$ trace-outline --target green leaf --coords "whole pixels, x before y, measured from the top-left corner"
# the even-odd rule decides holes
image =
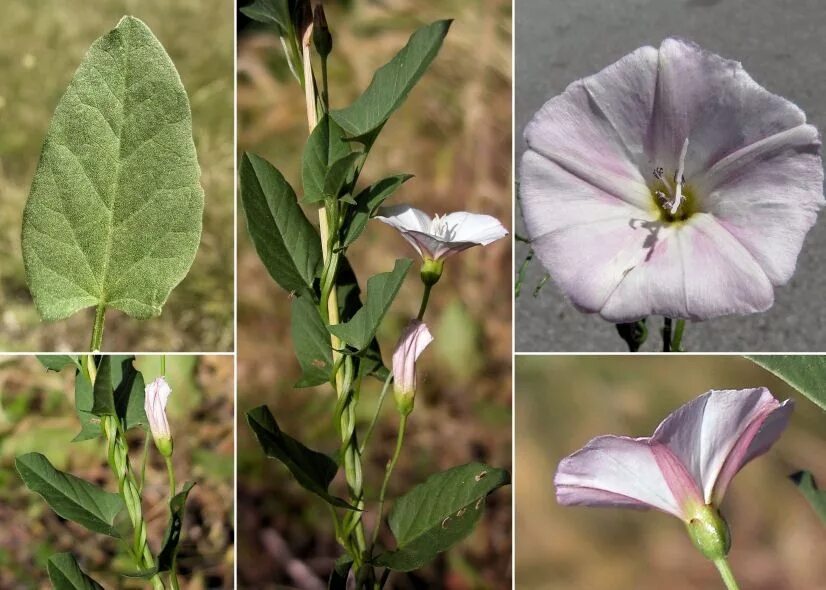
[[[383,566],[398,571],[409,571],[419,568],[433,559],[439,553],[448,549],[467,536],[479,521],[487,495],[502,486],[510,483],[510,477],[507,471],[478,463],[471,463],[435,474],[396,501],[389,515],[389,524],[397,543],[396,550],[379,556],[375,561],[376,565]]]
[[[158,555],[158,559],[157,572],[163,572],[169,571],[172,569],[177,552],[181,534],[185,506],[189,492],[195,484],[195,482],[186,482],[181,491],[174,496],[170,501],[170,519],[165,532],[162,545],[162,549]]]
[[[347,155],[333,163],[327,173],[324,183],[324,193],[326,197],[333,198],[340,198],[342,190],[346,184],[352,181],[355,166],[362,159],[363,154],[359,152],[355,152]]]
[[[770,356],[746,356],[750,360],[782,379],[816,404],[823,410],[826,411],[826,371],[826,357],[817,356],[775,355]]]
[[[302,163],[302,180],[305,202],[312,203],[323,201],[325,197],[325,181],[332,164],[350,155],[351,151],[349,144],[345,141],[343,132],[336,122],[325,114],[310,134],[304,149]]]
[[[71,553],[58,553],[49,557],[47,565],[48,574],[51,582],[55,590],[103,590],[103,587],[90,577],[83,572],[74,557]]]
[[[189,101],[177,71],[160,43],[145,24],[133,17],[124,17],[113,30],[93,43],[58,104],[48,130],[23,216],[22,247],[28,284],[40,315],[46,320],[59,320],[87,307],[109,306],[138,319],[158,316],[172,289],[185,277],[195,257],[200,242],[204,193],[199,183],[200,171],[194,146]]]
[[[328,330],[340,338],[347,344],[359,351],[366,349],[374,338],[377,329],[399,290],[402,284],[406,274],[412,263],[411,259],[397,259],[393,271],[378,274],[368,279],[366,302],[355,314],[350,321],[336,325],[328,326]]]
[[[98,366],[93,388],[93,398],[92,413],[96,416],[100,417],[108,415],[117,416],[117,410],[114,397],[114,383],[112,377],[112,357],[108,355],[103,355]]]
[[[338,467],[334,460],[322,453],[309,449],[300,442],[281,431],[267,406],[260,406],[247,412],[247,420],[264,452],[269,457],[281,461],[290,471],[301,486],[335,506],[353,509],[343,500],[331,495],[328,491],[329,486],[338,471]]]
[[[328,581],[328,590],[347,590],[347,583],[350,570],[352,568],[353,560],[352,556],[345,552],[345,554],[341,556],[336,560]]]
[[[295,13],[295,0],[256,0],[251,5],[239,8],[241,12],[250,19],[267,24],[274,24],[277,28],[280,36],[285,36],[292,27],[293,17]]]
[[[291,323],[293,348],[303,372],[301,379],[294,385],[298,388],[322,385],[330,380],[333,365],[330,336],[319,313],[318,308],[314,303],[306,298],[295,298],[292,303],[292,310]]]
[[[99,417],[95,415],[92,411],[94,404],[93,388],[91,383],[85,373],[81,371],[77,373],[75,383],[75,406],[78,417],[81,424],[81,430],[71,442],[79,442],[96,438],[101,435],[102,431]]]
[[[807,471],[800,471],[790,476],[790,478],[809,502],[823,523],[826,524],[826,491],[818,489],[817,485],[812,474]]]
[[[128,355],[113,355],[110,360],[111,380],[115,387],[114,398],[117,415],[127,430],[141,425],[148,426],[148,421],[145,411],[145,382],[142,374],[134,368],[134,356]]]
[[[311,292],[314,279],[320,272],[322,255],[320,239],[315,229],[309,222],[298,204],[293,190],[278,170],[262,158],[253,154],[244,154],[240,167],[240,189],[249,233],[258,254],[271,276],[281,287],[290,292],[304,293]]]
[[[407,173],[386,178],[362,190],[355,198],[356,205],[352,217],[344,230],[342,240],[342,247],[346,247],[352,244],[362,233],[369,219],[373,217],[384,201],[388,198],[403,184],[414,176]]]
[[[345,131],[353,139],[363,138],[381,127],[396,109],[400,107],[411,90],[421,77],[436,56],[448,31],[452,21],[444,20],[435,22],[419,29],[412,35],[407,44],[392,60],[377,70],[369,86],[359,98],[350,106],[340,110],[332,111],[331,116]]]
[[[72,520],[93,531],[115,537],[120,537],[114,526],[115,517],[125,507],[120,495],[106,492],[92,483],[55,469],[45,456],[39,453],[30,453],[16,457],[15,462],[16,468],[27,487],[41,496],[52,509],[61,517]]]
[[[80,369],[80,363],[77,356],[69,355],[37,355],[39,362],[48,370],[59,372],[63,370],[67,366],[71,366],[76,369]]]

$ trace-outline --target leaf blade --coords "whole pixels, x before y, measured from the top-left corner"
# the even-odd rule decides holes
[[[826,380],[826,357],[816,356],[774,355],[770,356],[746,356],[749,360],[785,381],[826,412],[826,389],[823,388],[823,384]]]
[[[58,553],[49,557],[47,564],[47,569],[50,580],[55,590],[103,590],[102,586],[89,576],[83,572],[79,565],[71,553]]]
[[[86,307],[111,306],[139,320],[159,315],[172,289],[185,277],[194,260],[200,242],[203,201],[188,98],[175,66],[147,26],[135,17],[123,17],[117,27],[93,43],[56,108],[48,130],[23,217],[22,244],[27,281],[39,313],[46,320],[60,320]]]
[[[312,291],[313,279],[318,275],[322,259],[320,239],[315,229],[307,219],[297,202],[295,192],[277,169],[264,159],[253,154],[245,153],[240,164],[241,197],[243,202],[248,231],[258,254],[271,276],[281,287],[289,292],[307,293]]]
[[[61,517],[72,520],[93,531],[117,538],[120,536],[114,526],[115,517],[125,507],[119,495],[107,492],[87,481],[60,471],[53,467],[46,457],[39,453],[29,453],[16,457],[15,462],[16,468],[27,487],[41,496],[52,509]]]
[[[451,25],[452,20],[441,20],[422,27],[412,34],[408,42],[389,62],[377,70],[366,90],[349,106],[343,109],[332,111],[331,116],[348,134],[351,138],[358,139],[369,135],[383,125],[396,109],[400,107],[409,93],[430,65],[436,56]]]
[[[163,538],[162,547],[157,560],[157,572],[166,572],[172,569],[177,554],[183,523],[183,518],[185,505],[190,491],[196,482],[186,482],[181,491],[171,498],[169,503],[170,509],[170,518]]]
[[[325,196],[325,183],[329,170],[334,163],[350,155],[351,149],[345,140],[343,131],[337,123],[325,114],[313,130],[310,135],[304,149],[302,159],[302,182],[304,193],[303,198],[305,202],[312,203],[324,201]]]
[[[826,525],[826,490],[822,490],[818,488],[813,476],[809,471],[801,471],[790,476],[790,478],[806,499],[820,518],[824,525]]]
[[[298,388],[321,385],[329,381],[333,364],[330,336],[319,313],[316,305],[305,297],[301,297],[293,300],[291,308],[291,327],[293,347],[303,373],[301,378],[294,386]]]

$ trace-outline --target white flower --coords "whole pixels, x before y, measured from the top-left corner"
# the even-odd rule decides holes
[[[428,345],[434,340],[426,324],[417,319],[413,319],[403,331],[395,348],[392,359],[394,383],[394,392],[398,408],[406,415],[412,411],[416,388],[416,361]]]
[[[169,454],[171,454],[171,435],[165,411],[168,399],[171,393],[171,388],[163,377],[158,377],[145,387],[145,411],[153,437],[160,451],[166,455],[165,449],[161,446],[169,445]]]
[[[376,219],[397,229],[408,242],[413,246],[423,259],[438,261],[456,253],[477,245],[487,245],[506,236],[508,232],[497,219],[491,216],[466,212],[455,212],[441,216],[437,215],[432,219],[424,212],[408,205],[381,208]]]

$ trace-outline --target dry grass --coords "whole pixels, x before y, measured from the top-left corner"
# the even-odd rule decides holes
[[[160,318],[140,322],[113,310],[108,315],[104,346],[109,350],[174,351],[223,351],[232,349],[233,315],[233,140],[233,1],[215,0],[206,4],[198,0],[127,0],[82,2],[38,1],[4,3],[0,28],[0,69],[4,73],[0,93],[0,314],[0,350],[86,350],[95,313],[89,309],[64,321],[46,324],[40,320],[27,289],[20,246],[22,212],[48,123],[59,99],[91,42],[115,26],[123,14],[132,14],[146,21],[167,49],[181,75],[192,105],[195,139],[206,197],[203,238],[197,257],[188,277],[174,290]]]
[[[46,371],[34,357],[0,357],[0,525],[0,588],[11,590],[51,589],[45,569],[48,557],[55,552],[71,551],[85,570],[107,588],[143,588],[142,583],[120,581],[115,573],[129,571],[135,567],[118,549],[116,541],[59,518],[40,498],[25,487],[14,469],[14,456],[28,452],[42,452],[58,468],[116,491],[117,485],[107,465],[105,444],[101,439],[69,444],[80,427],[74,411],[74,377],[68,369],[59,374]],[[232,511],[233,459],[232,399],[233,365],[231,356],[167,357],[167,376],[173,390],[167,410],[175,444],[173,459],[178,481],[196,480],[187,504],[179,556],[182,590],[232,589],[233,553]],[[151,446],[144,500],[151,547],[158,552],[168,515],[166,504],[167,483],[164,462]],[[159,373],[159,357],[139,357],[136,366],[150,379]],[[136,468],[141,464],[142,438],[132,441],[132,464]]]
[[[510,2],[499,0],[469,2],[393,0],[380,3],[353,1],[350,9],[326,3],[335,45],[330,74],[333,106],[344,106],[366,87],[374,70],[400,49],[417,26],[441,18],[456,18],[438,59],[382,133],[365,169],[364,183],[401,171],[415,174],[394,199],[436,213],[467,209],[495,215],[511,227]],[[405,451],[390,486],[396,495],[437,470],[476,459],[507,467],[510,462],[510,368],[511,344],[510,243],[505,239],[489,247],[470,250],[450,260],[427,311],[437,341],[421,363],[423,377]],[[310,587],[293,566],[304,564],[314,576],[325,577],[339,551],[332,537],[328,515],[319,502],[297,487],[282,466],[264,460],[242,420],[239,426],[239,582],[245,588],[273,588],[275,584]],[[286,431],[320,449],[335,449],[331,415],[333,403],[329,389],[292,390],[299,373],[290,345],[288,296],[272,282],[249,244],[242,218],[239,230],[239,416],[254,405],[268,403]],[[296,187],[301,149],[307,133],[302,94],[289,77],[277,39],[270,34],[246,30],[239,39],[239,150],[256,152],[272,161]],[[510,586],[510,489],[495,493],[482,526],[468,541],[416,575],[391,577],[395,588],[504,588]],[[394,259],[414,254],[394,231],[373,222],[349,254],[363,286],[367,276],[390,269]],[[386,359],[402,325],[415,313],[422,292],[415,266],[379,335]],[[368,498],[375,498],[395,432],[395,409],[387,406],[365,465]],[[365,428],[380,387],[372,381],[361,396],[360,427]]]
[[[729,560],[742,588],[753,590],[813,590],[825,587],[826,567],[821,549],[826,541],[826,529],[786,476],[804,467],[826,481],[826,431],[823,412],[791,388],[745,359],[734,357],[659,357],[519,357],[516,364],[517,484],[517,579],[519,588],[589,590],[600,588],[694,590],[723,587],[714,567],[694,549],[680,521],[663,513],[562,507],[554,501],[552,478],[558,461],[599,434],[650,435],[660,420],[676,407],[710,389],[768,386],[778,398],[794,397],[797,405],[790,427],[769,454],[758,459],[735,478],[721,509],[732,527],[733,544]]]

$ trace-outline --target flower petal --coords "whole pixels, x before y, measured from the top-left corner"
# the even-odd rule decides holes
[[[428,345],[433,341],[433,337],[425,323],[414,318],[404,329],[394,350],[392,358],[394,382],[394,389],[398,392],[407,393],[414,392],[416,388],[416,361]]]
[[[709,196],[702,198],[702,208],[720,220],[721,224],[742,243],[764,270],[774,285],[785,284],[792,276],[805,236],[816,220],[818,210],[824,205],[823,188],[823,169],[820,154],[820,142],[817,130],[809,125],[802,125],[750,145],[720,160],[697,182],[697,194]]]
[[[685,177],[692,183],[693,177],[712,166],[716,162],[742,148],[778,133],[805,123],[805,114],[793,103],[764,89],[749,76],[738,62],[725,59],[690,42],[669,37],[663,41],[659,49],[659,70],[654,111],[651,148],[667,171],[675,171],[680,151],[686,138],[690,140],[685,166]]]
[[[643,138],[647,136],[647,129],[653,102],[656,76],[657,51],[645,46],[591,77],[573,83],[560,95],[549,100],[535,115],[525,129],[525,138],[530,150],[612,197],[644,209],[650,206],[650,192],[640,171]],[[528,171],[523,169],[521,179],[524,184]],[[531,210],[525,210],[526,217],[531,216]]]
[[[746,249],[711,216],[704,213],[697,213],[684,223],[661,226],[652,230],[657,235],[646,260],[629,271],[605,303],[600,312],[605,319],[614,322],[627,322],[651,315],[701,320],[731,314],[742,314],[764,311],[772,305],[774,298],[772,285],[765,273]]]
[[[412,230],[426,233],[430,230],[431,219],[425,212],[408,205],[398,205],[394,206],[380,207],[379,214],[375,216],[376,219],[401,231]]]
[[[466,212],[455,212],[445,216],[444,221],[450,232],[450,242],[468,242],[483,245],[487,245],[508,235],[508,231],[504,227],[499,220],[489,215]]]
[[[765,388],[742,390],[713,390],[689,402],[668,416],[658,427],[651,439],[667,446],[684,465],[702,488],[704,501],[718,505],[730,480],[743,465],[766,451],[777,439],[787,423],[792,407],[788,402],[780,405]]]
[[[652,507],[682,518],[682,511],[665,479],[647,438],[638,439],[616,436],[602,436],[591,440],[584,448],[560,461],[554,480],[558,503],[565,505],[578,505],[646,508]]]

